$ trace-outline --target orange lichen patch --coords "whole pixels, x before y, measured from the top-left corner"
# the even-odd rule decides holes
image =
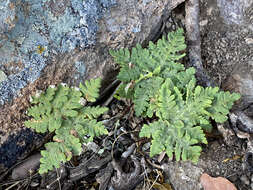
[[[44,47],[39,45],[37,48],[37,52],[38,54],[42,54],[45,50],[45,48]]]
[[[6,69],[5,73],[8,75],[15,74],[17,73],[24,68],[24,65],[22,61],[20,60],[18,61],[12,61],[4,64],[4,66]],[[13,69],[8,69],[11,68]]]
[[[5,20],[6,23],[9,24],[10,28],[13,28],[15,25],[12,20],[10,16],[8,16]]]
[[[9,7],[12,11],[15,7],[15,4],[11,2],[10,4],[9,2]]]

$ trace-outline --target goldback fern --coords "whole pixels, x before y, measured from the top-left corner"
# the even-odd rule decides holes
[[[60,164],[70,160],[73,155],[79,155],[82,151],[82,144],[92,141],[95,136],[103,135],[108,133],[102,123],[97,121],[97,118],[107,110],[108,108],[96,106],[97,107],[84,106],[83,103],[87,101],[94,102],[99,95],[99,91],[101,80],[99,79],[92,79],[89,81],[85,81],[84,85],[80,84],[80,90],[77,88],[71,88],[65,85],[60,85],[57,87],[51,86],[44,92],[39,95],[32,98],[32,107],[28,109],[28,115],[33,117],[31,120],[25,122],[25,126],[35,129],[36,132],[46,133],[47,131],[55,133],[53,140],[55,142],[50,142],[45,145],[46,149],[41,151],[42,158],[39,160],[41,161],[39,172],[41,174],[45,173],[55,168],[59,168]]]
[[[150,124],[144,124],[140,132],[140,137],[152,137],[150,153],[150,157],[165,151],[169,157],[175,156],[176,160],[189,160],[197,162],[201,152],[201,148],[200,143],[208,144],[203,130],[210,130],[212,127],[210,121],[212,119],[219,123],[224,123],[227,119],[227,115],[234,102],[240,98],[239,94],[220,91],[218,87],[208,87],[206,88],[196,85],[195,70],[193,67],[186,69],[181,63],[177,62],[186,55],[182,52],[186,47],[182,28],[176,31],[168,34],[167,39],[163,38],[158,41],[156,45],[150,42],[148,48],[143,48],[138,44],[131,52],[127,49],[122,49],[110,52],[114,59],[121,67],[118,78],[122,83],[118,90],[118,96],[130,99],[134,102],[134,106],[136,115],[152,118],[158,118]]]

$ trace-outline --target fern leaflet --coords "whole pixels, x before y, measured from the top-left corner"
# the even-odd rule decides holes
[[[44,92],[33,98],[32,102],[34,106],[28,109],[28,115],[33,118],[25,122],[25,126],[35,129],[35,131],[44,133],[48,131],[51,132],[55,132],[53,139],[56,142],[50,142],[45,145],[46,150],[41,151],[42,157],[39,172],[41,174],[45,173],[55,168],[59,168],[60,164],[70,160],[73,155],[80,155],[82,151],[82,143],[92,141],[95,136],[100,136],[108,133],[104,126],[101,122],[97,122],[97,118],[107,110],[107,108],[96,106],[98,107],[83,107],[80,102],[83,95],[88,101],[94,102],[99,95],[100,79],[91,79],[90,81],[86,81],[84,85],[80,84],[81,90],[74,88],[70,88],[65,85],[60,85],[57,87],[50,87]]]

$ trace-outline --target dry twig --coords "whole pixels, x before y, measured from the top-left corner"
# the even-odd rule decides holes
[[[199,26],[199,0],[187,0],[185,4],[185,9],[186,15],[185,17],[186,33],[188,41],[188,48],[189,52],[190,66],[192,66],[196,68],[196,76],[197,78],[203,86],[215,86],[214,82],[209,75],[208,75],[203,67],[201,56],[201,42]]]

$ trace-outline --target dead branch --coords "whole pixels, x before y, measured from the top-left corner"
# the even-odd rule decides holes
[[[215,86],[214,82],[206,72],[204,68],[203,67],[201,56],[201,42],[199,24],[199,0],[187,0],[185,4],[185,10],[186,14],[185,19],[186,30],[186,34],[188,41],[188,49],[189,53],[190,65],[196,68],[196,76],[200,83],[204,86]]]

